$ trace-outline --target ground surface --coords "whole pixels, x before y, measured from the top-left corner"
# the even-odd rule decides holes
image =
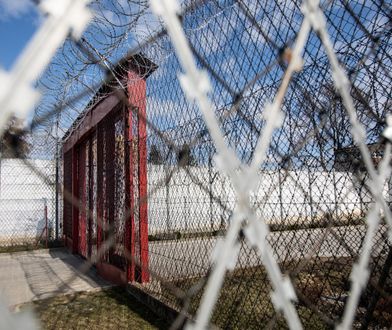
[[[354,257],[359,252],[362,240],[366,232],[366,226],[342,226],[333,227],[328,230],[324,228],[293,230],[271,232],[267,238],[272,247],[275,258],[280,263],[292,260],[301,260],[308,254],[313,257],[326,258],[332,257],[337,258],[350,257],[352,252]],[[194,238],[178,240],[149,242],[149,266],[154,272],[167,279],[195,276],[206,274],[211,262],[210,255],[218,241],[224,239],[220,237],[207,237],[205,238]],[[243,267],[253,267],[261,265],[261,260],[255,251],[245,247],[239,252],[237,266]],[[387,245],[385,240],[379,239],[372,252],[375,256]],[[386,226],[380,226],[376,235],[380,239],[386,230]],[[325,237],[321,245],[317,245],[323,237]]]
[[[264,267],[254,267],[246,269],[237,269],[227,274],[223,283],[218,300],[212,313],[211,322],[222,329],[288,329],[288,326],[282,314],[277,314],[271,300],[271,285]],[[352,258],[330,258],[312,260],[303,265],[300,270],[292,279],[295,287],[298,300],[295,305],[300,319],[304,329],[326,330],[333,329],[338,324],[342,314],[344,305],[340,301],[344,301],[349,293],[349,287],[347,283],[353,262]],[[369,329],[390,329],[392,318],[392,303],[381,299],[375,308]],[[371,292],[367,291],[362,297],[353,327],[355,329],[360,329],[367,314],[366,308],[374,292],[374,288]],[[186,291],[198,283],[203,282],[201,278],[196,278],[174,281],[172,284]],[[201,290],[190,299],[190,304],[187,310],[190,315],[195,315],[198,308],[203,290]],[[180,304],[181,302],[168,289],[162,288],[162,298],[169,303]],[[387,297],[389,296],[390,289],[384,287]],[[291,265],[280,265],[284,269],[289,269]]]
[[[64,295],[30,303],[23,308],[32,307],[43,329],[145,329],[166,329],[170,327],[165,321],[159,318],[125,292],[124,288],[112,288],[99,291],[100,292],[80,293],[69,295]]]
[[[4,253],[0,254],[0,296],[9,306],[13,306],[34,300],[47,298],[55,295],[72,293],[82,291],[96,290],[100,288],[109,286],[109,284],[98,277],[92,269],[86,274],[81,273],[78,268],[82,266],[84,260],[74,255],[70,254],[65,249],[53,249],[51,250],[41,250],[11,253]]]

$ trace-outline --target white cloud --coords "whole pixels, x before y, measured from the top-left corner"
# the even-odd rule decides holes
[[[33,2],[30,0],[0,0],[0,20],[6,20],[12,18],[17,18],[25,14],[31,10],[34,6]]]

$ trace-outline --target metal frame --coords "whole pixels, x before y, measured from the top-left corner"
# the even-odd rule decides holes
[[[145,118],[146,114],[146,80],[145,64],[148,60],[143,58],[143,69],[138,68],[135,63],[135,59],[131,59],[125,75],[127,79],[127,91],[132,109],[127,109],[117,97],[115,93],[109,94],[90,109],[73,126],[73,131],[66,134],[66,138],[63,142],[63,153],[72,152],[72,169],[68,168],[64,162],[64,176],[72,172],[72,196],[77,203],[73,203],[72,219],[64,218],[64,226],[67,221],[72,221],[72,237],[66,237],[66,244],[71,244],[72,252],[80,254],[89,259],[92,255],[92,245],[94,241],[92,234],[93,219],[90,215],[95,206],[97,216],[96,241],[97,249],[100,249],[115,225],[115,195],[116,185],[114,181],[115,167],[113,160],[115,156],[116,139],[115,124],[119,118],[123,123],[125,194],[125,208],[124,212],[126,216],[123,236],[126,259],[126,266],[124,270],[116,264],[113,246],[108,253],[103,253],[98,262],[109,279],[115,277],[113,265],[125,274],[119,276],[129,281],[137,281],[143,283],[149,281],[148,264],[148,215],[147,192],[147,134]],[[93,134],[96,134],[97,143],[96,152],[97,172],[96,183],[94,180],[92,158],[93,160]],[[138,156],[134,157],[132,149],[133,144],[137,144]],[[93,202],[94,189],[96,189],[96,206]],[[138,232],[135,231],[135,221],[138,221]],[[135,206],[137,209],[138,219],[135,219]],[[85,210],[88,197],[88,212]],[[132,127],[136,119],[137,127]],[[136,250],[140,251],[140,255],[136,255]],[[65,197],[64,203],[70,202]],[[105,264],[111,265],[106,268]],[[107,228],[111,228],[108,233]]]

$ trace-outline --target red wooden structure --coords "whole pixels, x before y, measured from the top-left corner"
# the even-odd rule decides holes
[[[128,100],[132,108],[125,105],[114,91],[106,85],[102,87],[86,111],[77,119],[65,137],[63,145],[64,167],[64,201],[63,228],[65,244],[74,252],[86,258],[94,258],[99,273],[113,282],[122,283],[130,281],[148,282],[149,278],[148,270],[148,230],[147,207],[147,179],[146,124],[144,119],[146,115],[146,78],[155,70],[156,65],[142,55],[138,54],[123,60],[114,70],[116,76],[110,86],[119,82],[127,88]],[[110,240],[115,240],[109,249],[100,249],[103,244],[109,244]]]

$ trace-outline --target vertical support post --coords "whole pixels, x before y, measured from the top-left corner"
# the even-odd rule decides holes
[[[212,191],[213,187],[213,182],[215,178],[215,175],[213,179],[212,172],[212,160],[211,156],[209,157],[208,166],[209,185],[209,203],[210,221],[210,229],[212,233],[214,231],[214,227],[213,208],[213,195]]]
[[[280,206],[279,204],[280,212],[280,218],[281,218],[279,222],[282,224],[283,224],[284,216],[283,204],[282,191],[282,185],[283,183],[281,177],[281,170],[279,167],[278,172],[278,177],[279,185],[278,183],[279,189],[279,200]],[[290,226],[291,224],[290,222],[289,224],[285,224]],[[283,225],[282,227],[284,227]]]
[[[114,226],[115,212],[115,147],[115,132],[114,119],[111,115],[106,122],[105,120],[105,167],[106,171],[105,174],[106,202],[105,208],[107,209],[107,216],[105,226],[106,227],[104,232],[105,234],[104,240],[107,240],[109,237],[115,239],[115,230]],[[114,246],[117,245],[115,241],[111,248],[109,248],[109,260],[105,260],[113,263]]]
[[[312,195],[312,180],[311,173],[312,172],[308,171],[308,178],[309,198],[310,207],[311,217],[311,222],[313,222],[314,218],[313,198]]]
[[[59,183],[59,146],[59,142],[57,137],[56,143],[56,147],[55,174],[55,240],[58,241],[59,237]]]
[[[336,215],[335,221],[333,218],[332,220],[333,224],[337,222],[339,222],[339,207],[337,190],[336,183],[337,185],[335,169],[333,166],[332,170],[333,180],[333,189],[334,197],[335,217]]]
[[[96,214],[97,212],[97,251],[101,251],[100,250],[102,243],[103,228],[104,222],[104,193],[103,180],[104,170],[103,166],[104,162],[104,134],[102,124],[98,124],[96,133],[97,135],[97,206],[96,204],[97,209]],[[99,260],[102,261],[102,255]]]
[[[79,209],[78,205],[76,205],[75,201],[77,201],[79,196],[78,181],[78,153],[76,147],[72,147],[72,196],[74,201],[72,208],[72,253],[78,253],[79,229]]]
[[[365,191],[365,195],[366,193],[366,189],[364,189],[366,180],[366,175],[365,173],[361,173],[362,176],[361,179],[359,187],[359,191],[360,207],[360,218],[362,219],[365,217],[364,204],[363,192]]]
[[[94,181],[93,170],[94,166],[93,161],[93,138],[91,137],[88,142],[88,165],[89,163],[88,172],[88,181],[89,185],[88,190],[89,198],[87,220],[88,218],[88,236],[87,240],[88,246],[87,244],[88,251],[87,251],[89,259],[90,257],[91,259],[92,249],[92,235],[93,209],[93,205]]]
[[[139,227],[140,261],[140,281],[143,283],[149,281],[148,264],[148,224],[147,179],[147,146],[146,115],[146,81],[135,73],[131,71],[128,74],[128,86],[129,100],[132,105],[138,109],[138,150],[139,152],[138,163],[139,203]]]
[[[145,98],[145,88],[142,90],[144,95],[139,95],[142,99],[143,107],[139,106],[138,131],[139,137],[138,135],[139,165],[138,163],[139,169],[138,173],[139,175],[139,212],[140,222],[139,226],[140,244],[141,266],[141,282],[144,283],[149,281],[148,264],[148,216],[147,197],[148,199],[147,190],[147,140],[146,123],[145,119],[146,115]]]
[[[170,217],[170,195],[169,184],[170,180],[165,180],[165,190],[166,194],[165,198],[166,210],[166,221],[167,231],[168,233],[172,233],[172,227]],[[171,166],[167,164],[165,165],[164,165],[166,169],[165,170],[165,177],[168,178],[169,176],[170,171],[169,166]]]
[[[69,239],[71,239],[72,233],[72,213],[73,211],[72,206],[72,202],[69,197],[72,193],[72,183],[73,179],[72,174],[73,176],[72,167],[72,149],[63,154],[63,210],[63,233],[64,245],[68,247]]]
[[[124,139],[125,163],[124,161],[125,171],[125,211],[126,216],[125,225],[125,248],[130,258],[127,258],[127,280],[132,282],[135,281],[135,235],[134,212],[134,182],[133,178],[134,168],[133,169],[134,164],[132,148],[132,119],[133,113],[128,109],[124,109]]]
[[[48,230],[48,213],[47,204],[47,200],[48,199],[44,198],[44,211],[45,227],[45,235],[46,233],[45,244],[46,248],[48,248],[48,237],[49,239]]]
[[[79,239],[78,252],[82,254],[85,257],[87,257],[86,236],[86,220],[86,205],[87,201],[86,190],[86,184],[87,178],[86,173],[87,165],[86,167],[87,157],[86,158],[87,150],[87,143],[83,142],[78,149],[78,179],[79,201],[79,215],[78,222],[79,230],[78,235]]]
[[[62,237],[64,246],[68,246],[67,233],[68,235],[68,224],[71,219],[69,218],[69,214],[67,201],[66,194],[72,193],[72,188],[70,189],[68,182],[66,177],[71,177],[71,186],[72,184],[72,161],[70,164],[68,160],[70,151],[67,153],[62,152],[63,160],[62,171],[63,175],[62,198],[63,207],[62,214],[62,224],[63,232]],[[71,217],[72,219],[72,212]]]

